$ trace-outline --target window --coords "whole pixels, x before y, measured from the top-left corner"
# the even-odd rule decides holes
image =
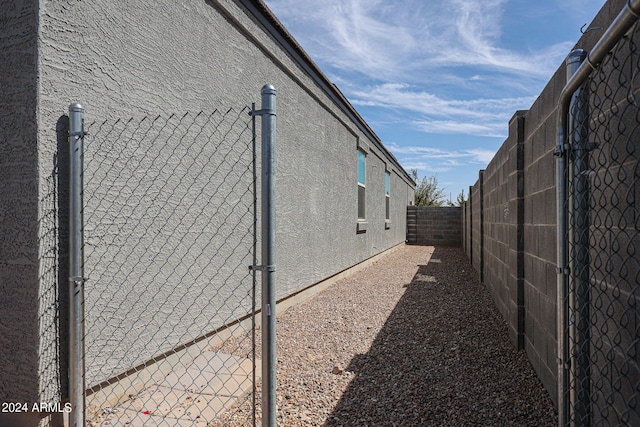
[[[366,154],[362,150],[358,150],[358,219],[366,219],[365,201],[366,175]]]
[[[390,219],[390,172],[386,170],[385,175],[385,210],[386,208],[385,215],[385,219],[388,220]]]

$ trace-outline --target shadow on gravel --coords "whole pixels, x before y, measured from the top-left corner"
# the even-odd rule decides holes
[[[324,426],[514,425],[555,425],[555,412],[546,392],[535,375],[523,352],[516,352],[508,340],[506,328],[486,291],[477,281],[476,276],[460,248],[437,247],[427,265],[419,265],[413,279],[367,353],[354,357],[347,370],[356,374]]]

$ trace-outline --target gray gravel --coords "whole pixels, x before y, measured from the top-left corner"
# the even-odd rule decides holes
[[[486,290],[478,281],[461,248],[405,246],[394,251],[373,265],[340,281],[308,302],[289,309],[279,317],[277,324],[277,426],[548,426],[556,424],[557,412],[523,352],[516,352],[508,339],[506,326]],[[245,425],[250,407],[247,402],[228,420],[230,426]],[[260,409],[258,400],[258,425],[260,425]],[[229,349],[238,344],[229,342]]]

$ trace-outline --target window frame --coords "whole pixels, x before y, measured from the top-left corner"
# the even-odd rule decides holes
[[[358,221],[366,221],[366,159],[367,155],[366,151],[359,147],[358,146],[357,155],[357,182],[358,194],[357,198],[358,202],[357,204],[358,208]]]
[[[388,221],[390,220],[390,199],[391,173],[389,170],[385,170],[385,220]]]

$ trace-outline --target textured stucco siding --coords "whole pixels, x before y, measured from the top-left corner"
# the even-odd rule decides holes
[[[44,261],[38,251],[38,220],[44,212],[38,211],[37,120],[37,26],[38,6],[36,2],[21,2],[2,0],[0,4],[0,111],[0,204],[0,402],[37,400],[49,387],[42,378],[50,366],[41,363],[39,354],[40,346],[47,344],[46,339],[50,337],[48,329],[55,326],[53,319],[43,312],[43,306],[53,289],[40,285],[39,262]],[[51,162],[42,174],[51,173],[52,167]]]
[[[15,392],[14,381],[24,392],[18,396],[31,401],[55,400],[65,393],[66,325],[66,185],[66,116],[69,103],[80,102],[86,109],[86,122],[144,117],[233,108],[239,110],[255,101],[259,109],[261,87],[268,82],[277,88],[276,203],[277,298],[283,298],[405,241],[405,209],[414,192],[407,174],[394,164],[253,18],[235,2],[103,1],[87,2],[42,2],[40,11],[35,4],[16,12],[16,36],[3,43],[3,54],[11,57],[11,86],[18,75],[25,80],[12,87],[18,92],[2,110],[2,115],[29,98],[10,121],[25,124],[20,130],[3,128],[1,135],[13,144],[1,160],[21,167],[3,168],[4,179],[12,185],[0,190],[11,203],[3,204],[3,223],[12,239],[3,242],[2,263],[3,286],[8,288],[9,302],[22,309],[3,312],[1,326],[9,331],[1,336],[12,346],[23,346],[24,351],[2,352],[3,378],[13,382],[1,390]],[[112,302],[100,312],[86,311],[87,325],[117,321],[139,337],[138,314],[146,302],[140,284],[129,286],[129,292],[116,292],[127,285],[127,271],[135,273],[135,267],[125,254],[146,242],[119,241],[115,234],[91,240],[84,271],[112,280],[100,283],[87,282],[87,308],[97,292],[112,292]],[[87,387],[179,344],[179,337],[194,331],[208,332],[215,324],[199,323],[184,312],[184,323],[158,323],[156,331],[124,351],[123,360],[97,360],[96,347],[106,339],[96,334],[86,336],[87,358],[93,357],[105,370],[89,368]],[[105,180],[87,180],[86,194],[102,194],[123,212],[145,203],[143,194],[130,194],[118,201],[118,190],[126,188],[118,170],[103,164],[86,172],[105,176]],[[367,232],[357,234],[357,145],[367,145]],[[107,263],[94,247],[116,245],[123,256],[121,269]],[[155,296],[166,306],[181,311],[180,299],[194,296],[178,286],[176,293]],[[391,170],[391,221],[385,228],[385,170]],[[141,216],[121,230],[126,235],[153,225],[151,219]],[[172,268],[171,259],[164,267],[149,265],[148,277],[162,277],[164,268]],[[113,155],[126,154],[127,141],[113,139]],[[147,339],[165,341],[166,348],[145,344]],[[105,224],[86,223],[88,235]],[[101,209],[98,204],[87,206],[86,216],[91,219],[91,209]],[[233,262],[251,264],[238,255]],[[106,215],[100,221],[118,221]],[[87,163],[94,154],[86,152]],[[116,308],[127,316],[115,315]],[[10,209],[22,209],[14,215]]]
[[[252,283],[248,268],[252,263],[252,186],[249,120],[247,111],[233,111],[227,114],[213,114],[213,123],[189,117],[184,124],[178,117],[157,119],[158,125],[140,130],[137,124],[106,132],[95,126],[89,127],[85,156],[85,275],[88,279],[85,288],[85,314],[87,383],[91,385],[119,374],[247,314],[251,306],[250,299]],[[116,134],[127,137],[112,139],[107,136]]]

